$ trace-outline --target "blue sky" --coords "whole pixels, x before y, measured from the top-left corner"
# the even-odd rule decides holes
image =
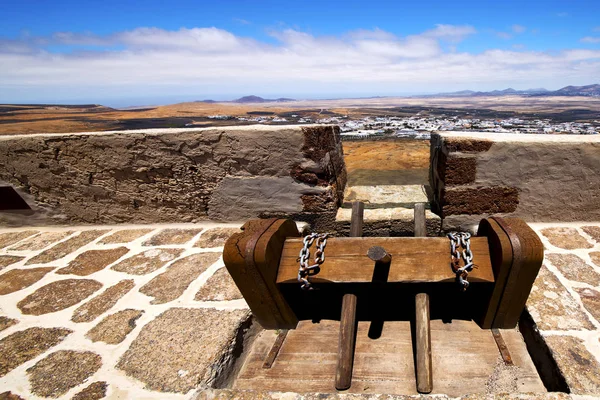
[[[89,102],[113,105],[154,104],[209,98],[228,99],[249,94],[303,98],[347,97],[418,94],[468,89],[479,90],[540,87],[555,89],[571,84],[580,85],[600,82],[600,1],[438,1],[418,2],[346,1],[142,1],[0,1],[0,102]]]

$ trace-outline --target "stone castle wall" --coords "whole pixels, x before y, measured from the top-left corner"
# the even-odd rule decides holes
[[[203,220],[238,221],[265,215],[289,216],[299,220],[311,220],[334,216],[341,199],[347,178],[338,127],[307,125],[303,126],[255,126],[194,129],[165,129],[119,132],[105,132],[78,134],[56,134],[0,137],[0,186],[12,185],[32,207],[32,212],[0,212],[0,224],[11,226],[29,224],[188,222]]]
[[[600,136],[503,134],[491,133],[465,133],[445,132],[433,134],[431,140],[431,159],[430,182],[434,197],[432,209],[443,217],[444,229],[464,228],[491,214],[520,217],[528,222],[575,221],[600,221]]]

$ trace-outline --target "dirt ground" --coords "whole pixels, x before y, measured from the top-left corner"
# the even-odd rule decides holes
[[[430,155],[430,140],[399,139],[394,141],[343,141],[344,155],[348,176],[348,184],[352,186],[391,185],[404,185],[427,184]]]

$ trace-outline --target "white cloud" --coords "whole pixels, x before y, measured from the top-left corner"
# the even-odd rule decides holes
[[[581,42],[586,43],[600,43],[600,37],[596,37],[588,36],[581,39],[580,40]]]
[[[503,39],[507,40],[512,38],[513,36],[512,34],[505,32],[496,32],[496,36],[502,39]]]
[[[478,53],[456,52],[456,44],[476,31],[473,27],[465,26],[438,25],[430,30],[410,36],[400,37],[379,29],[354,31],[338,36],[318,36],[292,29],[271,32],[276,44],[238,36],[217,27],[182,29],[172,31],[156,28],[141,28],[105,36],[61,32],[46,38],[24,38],[20,40],[0,40],[0,102],[38,101],[40,92],[52,97],[72,95],[94,97],[154,96],[169,94],[187,94],[203,98],[206,93],[228,95],[276,93],[289,96],[354,95],[358,93],[385,94],[450,90],[469,87],[476,88],[558,86],[562,84],[595,82],[600,74],[600,50],[573,49],[556,52],[538,52],[515,49],[511,51],[491,49]],[[55,54],[47,50],[47,44],[61,44],[86,49]],[[87,46],[104,46],[90,51]]]
[[[527,28],[521,25],[516,24],[511,27],[511,28],[514,33],[520,34],[525,32]]]
[[[422,36],[427,36],[440,39],[445,40],[452,42],[457,42],[462,41],[465,37],[476,33],[476,30],[471,26],[467,25],[459,26],[443,24],[437,24],[435,28],[425,32]]]

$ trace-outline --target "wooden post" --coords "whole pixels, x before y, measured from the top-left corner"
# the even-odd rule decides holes
[[[350,232],[350,237],[362,237],[363,223],[364,207],[364,203],[360,202],[353,202],[352,205],[351,223]]]
[[[414,207],[414,237],[427,237],[426,224],[425,203],[417,203]]]
[[[335,386],[337,390],[344,390],[349,389],[351,385],[355,345],[356,327],[356,315],[357,297],[353,294],[345,294],[343,298],[342,305],[338,351],[338,363],[336,371]]]
[[[357,297],[353,294],[348,293],[343,296],[340,323],[337,364],[335,382],[335,386],[337,390],[344,390],[349,389],[351,385],[356,335],[356,313]],[[362,236],[363,219],[364,209],[364,203],[355,201],[352,205],[352,211],[350,233],[350,237],[358,237]]]
[[[433,389],[432,366],[431,343],[429,295],[426,293],[418,293],[415,297],[416,355],[416,371],[417,389],[419,393],[426,394],[430,393]],[[425,203],[416,203],[414,210],[414,229],[415,237],[423,237],[427,235],[426,230],[425,207]]]
[[[431,341],[429,295],[425,293],[418,293],[415,298],[415,314],[416,336],[416,367],[417,387],[418,393],[427,394],[431,392],[433,387],[432,368]]]

